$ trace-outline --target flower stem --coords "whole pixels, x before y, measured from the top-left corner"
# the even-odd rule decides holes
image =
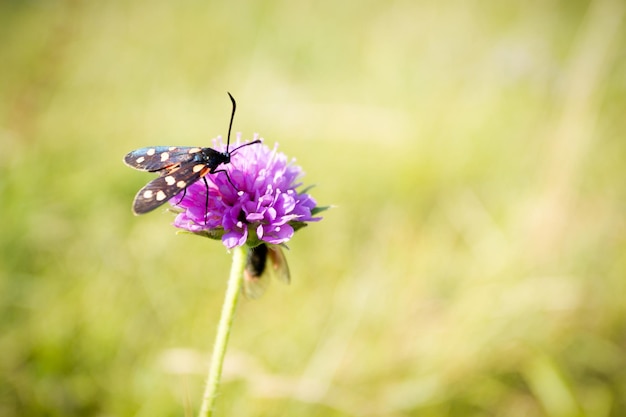
[[[231,267],[230,275],[217,332],[204,394],[199,417],[208,417],[212,416],[217,392],[219,386],[226,349],[234,315],[238,299],[240,294],[243,281],[243,276],[248,248],[245,246],[233,248],[233,261]]]

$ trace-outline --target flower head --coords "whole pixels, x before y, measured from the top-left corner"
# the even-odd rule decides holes
[[[308,222],[321,220],[315,214],[324,208],[317,208],[315,200],[304,191],[297,191],[303,173],[300,167],[282,153],[277,151],[277,144],[272,150],[264,144],[254,144],[240,149],[231,156],[231,163],[221,167],[228,172],[228,176],[222,172],[205,176],[209,188],[202,180],[188,187],[181,201],[177,196],[170,201],[180,211],[173,224],[177,227],[198,234],[220,239],[228,249],[248,243],[252,247],[264,242],[271,244],[283,244],[291,238],[296,230]],[[225,151],[226,146],[219,137],[214,140],[214,150]],[[240,134],[235,143],[231,145],[231,150],[241,145]],[[206,195],[209,191],[208,206]]]

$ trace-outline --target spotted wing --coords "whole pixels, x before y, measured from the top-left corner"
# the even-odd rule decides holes
[[[153,172],[166,170],[174,166],[191,160],[195,154],[202,150],[198,147],[177,147],[158,146],[154,147],[148,147],[135,150],[127,154],[124,158],[124,162],[129,166],[137,170]]]
[[[157,208],[194,183],[210,171],[210,167],[201,163],[188,163],[163,172],[161,176],[153,180],[143,187],[137,194],[134,200],[133,207],[133,212],[138,215],[149,212]]]

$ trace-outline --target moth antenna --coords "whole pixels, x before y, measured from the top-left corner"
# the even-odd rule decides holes
[[[227,91],[228,96],[229,96],[232,103],[232,111],[228,130],[226,154],[230,153],[229,152],[229,147],[231,131],[232,126],[236,109],[236,102],[232,95],[228,92]]]
[[[253,145],[253,144],[262,143],[262,141],[258,139],[251,142],[249,142],[239,146],[232,151],[231,154],[234,154],[237,150],[246,146]]]

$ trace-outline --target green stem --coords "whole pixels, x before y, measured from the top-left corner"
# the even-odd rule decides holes
[[[225,298],[219,323],[204,394],[199,417],[208,417],[212,416],[217,392],[219,386],[226,349],[234,315],[238,299],[240,294],[243,281],[243,275],[248,250],[247,246],[233,248],[233,260]]]

